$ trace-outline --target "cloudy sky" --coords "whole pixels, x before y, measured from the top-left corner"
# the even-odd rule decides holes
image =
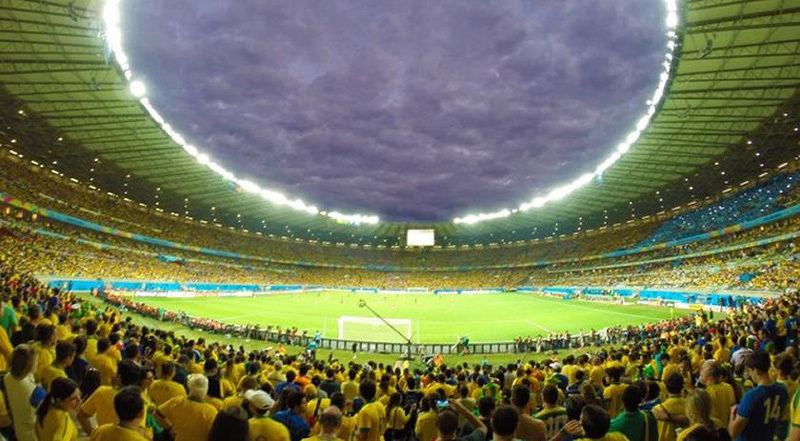
[[[154,105],[187,139],[238,175],[316,204],[322,209],[377,214],[385,220],[444,221],[465,213],[515,206],[539,193],[594,169],[634,125],[656,85],[665,42],[662,0],[405,0],[401,1],[347,0],[265,2],[261,0],[137,0],[124,3],[125,46],[135,71],[144,77]]]

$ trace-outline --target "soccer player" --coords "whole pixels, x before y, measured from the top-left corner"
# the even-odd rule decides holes
[[[783,410],[788,402],[788,395],[785,388],[782,384],[773,382],[769,374],[771,362],[768,353],[762,350],[756,350],[745,361],[745,368],[750,378],[755,381],[756,387],[747,392],[738,406],[733,408],[728,430],[732,438],[738,441],[751,441],[772,440],[776,434],[777,426],[783,414]]]

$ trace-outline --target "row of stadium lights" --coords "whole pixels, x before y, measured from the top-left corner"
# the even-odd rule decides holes
[[[567,236],[567,234],[558,235],[559,227],[559,222],[554,222],[553,234],[550,238]],[[185,217],[190,220],[195,219],[188,215],[188,209],[189,199],[185,197],[184,201]],[[216,212],[216,207],[211,207],[213,216],[212,220],[216,226],[223,227],[223,225],[217,223]],[[582,217],[578,217],[578,228],[571,234],[575,235],[579,234],[582,229]],[[603,226],[599,229],[605,229],[608,224],[608,210],[604,210],[604,219]],[[90,189],[101,192],[104,192],[92,184],[95,178],[91,177],[88,185]],[[32,165],[45,169],[45,165],[35,160],[31,159],[30,161]],[[163,213],[165,211],[162,208],[158,207],[159,203],[157,200],[160,195],[156,194],[155,210]],[[785,162],[776,166],[776,172],[786,167],[789,163]],[[13,150],[8,150],[11,154],[23,159],[23,155]],[[64,178],[64,174],[53,168],[49,171]],[[663,196],[660,190],[654,193],[659,198],[659,202],[663,202]],[[743,187],[751,184],[751,180],[745,180],[738,185]],[[698,201],[692,200],[686,204],[686,208],[692,207]],[[287,234],[294,238],[289,225],[285,226]],[[766,171],[758,175],[758,179],[764,178],[770,173]],[[721,194],[723,196],[734,189],[730,187],[723,190]],[[242,230],[241,219],[241,214],[237,214],[237,220]],[[10,144],[15,145],[17,142],[17,138],[11,138]],[[751,140],[747,140],[746,144],[752,147],[755,143]],[[535,235],[538,231],[538,227],[534,227],[531,235]],[[672,207],[671,211],[676,211],[682,208],[681,206]],[[73,178],[68,179],[76,184],[81,182]],[[754,152],[755,157],[761,157],[761,152]],[[131,203],[135,202],[126,197],[122,197],[126,201]],[[635,207],[631,207],[633,213],[631,217],[635,218]],[[651,216],[642,216],[641,220],[648,220]],[[266,228],[266,221],[262,219],[262,228]],[[311,233],[312,238],[315,234],[308,228],[306,233]],[[100,163],[99,158],[94,158],[93,163]],[[107,195],[117,197],[117,195],[109,191]],[[510,244],[511,242],[501,238],[501,242]],[[53,160],[52,165],[54,166],[58,164],[58,160]],[[718,167],[721,166],[718,160],[713,164]],[[63,142],[63,137],[58,137],[57,142]],[[795,132],[800,131],[797,126],[792,129]],[[684,178],[684,181],[688,186],[689,178]],[[172,212],[171,215],[178,217],[180,214]],[[132,176],[129,174],[125,176],[125,181]],[[689,184],[688,189],[693,191],[693,186]],[[661,215],[666,213],[664,210],[656,214]],[[19,110],[20,115],[24,115],[24,110]],[[89,172],[94,173],[95,169],[93,166]],[[160,192],[161,188],[157,186],[156,193]],[[766,164],[760,163],[759,166],[763,168]],[[631,219],[627,223],[633,223],[635,219]],[[207,224],[207,221],[201,220],[200,223]],[[123,195],[128,195],[127,189],[123,193]],[[350,246],[356,246],[357,244],[351,242]],[[800,156],[796,156],[795,160],[800,160]],[[618,222],[613,225],[618,226],[622,224]],[[363,238],[358,238],[359,242],[363,242]],[[388,242],[388,239],[384,238],[383,243]],[[514,243],[524,243],[524,241],[517,241]],[[633,205],[633,201],[629,201],[629,205]],[[355,234],[351,234],[351,238],[355,238]],[[146,207],[146,205],[139,203],[140,206]],[[723,170],[720,175],[726,175]],[[511,233],[516,235],[516,229]],[[342,242],[335,245],[345,245]],[[725,184],[728,185],[729,181],[725,180]],[[788,114],[784,113],[784,117],[788,117]],[[665,208],[663,204],[661,206],[662,210]],[[127,182],[125,182],[124,187],[127,187]],[[228,228],[233,230],[234,228],[229,226]],[[243,229],[245,233],[250,231]],[[378,239],[378,236],[374,236],[374,239]],[[399,236],[398,241],[403,240]],[[295,240],[303,240],[296,237]],[[333,235],[332,231],[327,234]],[[495,236],[492,232],[490,236]],[[262,235],[257,232],[256,235]],[[490,243],[490,246],[496,244]],[[692,195],[692,199],[696,196]],[[585,230],[589,232],[593,230]],[[282,238],[288,239],[286,236]],[[323,243],[331,243],[323,241]],[[710,196],[705,199],[710,199]],[[274,237],[274,235],[269,236]]]
[[[558,234],[559,228],[559,223],[555,221],[553,229],[553,234],[543,239],[535,239],[530,242],[537,242],[540,240],[551,240],[557,237],[565,237],[569,235],[565,233]],[[759,180],[767,176],[770,173],[766,171],[758,175],[758,179],[753,181],[747,180],[740,183],[738,187],[744,187],[750,185],[756,185]],[[683,208],[688,209],[697,204],[697,201],[691,200],[685,207],[679,206],[674,207],[669,211],[677,211]],[[505,245],[518,244],[523,244],[527,241],[519,240],[513,242],[500,238],[500,242]],[[603,230],[607,228],[608,224],[608,210],[604,210],[604,225],[597,230]],[[478,248],[497,246],[499,243],[490,243],[486,244],[475,244],[471,247]],[[573,236],[580,234],[582,225],[582,217],[578,217],[578,229],[571,234]],[[303,241],[302,239],[294,237],[289,226],[285,226],[287,235],[288,233],[295,241]],[[12,149],[8,149],[9,153],[22,159],[24,155]],[[31,158],[30,163],[42,169],[46,166]],[[104,191],[89,182],[88,187],[92,190],[102,193]],[[322,240],[323,244],[342,246],[347,246],[348,244],[338,242],[334,244],[330,242]],[[776,172],[788,166],[788,162],[784,162],[776,166]],[[64,173],[59,172],[55,168],[51,168],[50,172],[64,178]],[[721,196],[725,195],[734,189],[729,186],[722,191]],[[154,209],[160,213],[164,213],[164,211],[156,202]],[[660,190],[654,193],[659,197],[659,201],[663,203],[663,198]],[[225,228],[222,224],[216,223],[217,218],[213,217],[214,225],[221,228]],[[15,145],[19,142],[15,137],[10,140],[10,145]],[[652,216],[642,216],[640,220],[644,221],[649,220]],[[68,178],[73,183],[80,184],[80,181],[74,178]],[[129,203],[134,204],[135,202],[126,197],[121,198]],[[188,197],[184,201],[184,207],[188,209]],[[535,235],[539,228],[535,226],[531,235]],[[115,193],[107,192],[108,196],[119,197]],[[754,144],[752,140],[748,140],[746,145],[751,146]],[[662,211],[656,214],[659,216],[664,215],[667,211]],[[349,247],[356,247],[360,244],[350,243]],[[616,222],[613,227],[621,226],[622,222]],[[290,237],[282,236],[281,239],[290,241]],[[171,215],[179,218],[179,214],[172,212]],[[793,131],[798,132],[800,128],[794,126]],[[94,158],[93,162],[100,163],[99,158]],[[146,208],[147,204],[138,203],[138,205]],[[200,224],[209,224],[204,220],[200,220]],[[627,224],[633,223],[636,219],[630,219]],[[376,248],[387,248],[383,245],[377,245]],[[64,137],[58,137],[58,142],[62,142]],[[760,152],[755,152],[756,157],[761,157]],[[585,230],[586,234],[595,230],[594,229]],[[57,165],[59,161],[52,161],[53,166]],[[216,207],[211,207],[212,213],[215,213]],[[450,245],[445,248],[455,248],[455,245]],[[793,158],[800,161],[800,155]],[[190,220],[195,220],[189,216],[184,217]],[[231,225],[227,229],[236,230]],[[390,247],[394,249],[400,247],[395,245]],[[156,191],[160,192],[161,188],[157,187]],[[713,165],[720,166],[718,161]],[[130,175],[125,175],[126,179],[130,178]],[[237,214],[237,218],[241,218],[241,214]],[[314,236],[310,229],[306,230]],[[249,233],[245,228],[242,232]],[[516,235],[516,229],[511,233]],[[397,237],[398,242],[403,238]],[[255,235],[262,235],[259,231]],[[270,233],[269,237],[276,237]],[[359,238],[359,242],[363,241],[363,238]],[[764,163],[759,165],[764,168]],[[262,220],[262,225],[267,221]],[[494,233],[489,233],[492,238]],[[378,235],[373,237],[378,240]],[[685,178],[685,182],[688,182],[688,178]],[[356,237],[352,233],[351,238]],[[317,242],[317,240],[310,241],[308,242]],[[24,114],[21,109],[19,113]],[[388,238],[382,241],[387,242]],[[90,169],[94,173],[94,168]],[[365,244],[364,247],[371,246]],[[725,181],[726,186],[729,182]],[[333,234],[331,231],[327,234]],[[127,194],[126,190],[123,194]],[[628,204],[632,204],[631,200]],[[9,131],[12,128],[8,127]],[[705,199],[710,199],[710,196]],[[789,115],[784,114],[785,117]],[[665,207],[661,205],[662,209]]]
[[[152,105],[146,94],[147,90],[143,82],[135,77],[130,67],[127,56],[122,47],[122,34],[120,26],[120,5],[122,0],[106,0],[103,12],[106,41],[129,84],[130,91],[167,135],[200,163],[241,188],[245,192],[255,194],[272,203],[290,207],[296,210],[329,217],[335,220],[357,225],[362,224],[377,224],[379,220],[378,216],[323,211],[298,199],[292,199],[279,192],[262,188],[252,182],[237,177],[231,172],[225,169],[206,154],[187,142],[179,133],[168,124]],[[674,53],[678,43],[677,27],[679,23],[678,14],[678,0],[665,0],[667,12],[666,20],[668,41],[658,85],[652,97],[647,103],[649,107],[645,115],[640,118],[635,128],[605,161],[598,165],[594,172],[585,174],[569,184],[554,189],[543,196],[538,196],[516,208],[506,209],[491,213],[482,213],[454,218],[454,224],[473,224],[483,221],[506,217],[518,213],[541,207],[548,203],[560,200],[599,177],[625,154],[639,138],[648,125],[663,99],[675,58]]]

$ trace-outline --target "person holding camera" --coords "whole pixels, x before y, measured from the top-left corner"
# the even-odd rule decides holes
[[[437,414],[435,424],[437,431],[437,441],[484,441],[488,431],[486,425],[466,408],[456,400],[452,399],[447,402],[447,406],[442,408]],[[473,427],[473,431],[468,435],[461,437],[457,437],[459,415],[465,418],[468,424]]]

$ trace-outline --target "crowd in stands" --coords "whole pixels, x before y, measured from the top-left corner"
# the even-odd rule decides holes
[[[177,333],[144,327],[112,305],[100,305],[48,286],[6,262],[0,263],[0,370],[6,371],[0,402],[0,434],[8,440],[75,440],[84,435],[94,440],[304,440],[384,441],[395,440],[562,440],[566,439],[615,440],[800,440],[800,401],[797,338],[800,327],[800,297],[796,290],[714,321],[703,313],[647,325],[604,347],[589,345],[565,356],[555,353],[540,361],[522,360],[502,366],[463,364],[454,356],[451,363],[385,365],[380,363],[313,359],[304,351],[294,355],[264,349],[250,351],[203,339],[191,340]]]
[[[557,238],[521,245],[488,246],[466,249],[374,249],[345,247],[307,243],[265,237],[192,221],[140,207],[136,205],[41,171],[32,175],[30,167],[11,156],[0,157],[0,190],[24,201],[113,228],[183,243],[249,255],[265,256],[282,261],[365,266],[385,266],[431,268],[516,264],[547,260],[582,257],[634,246],[650,234],[659,224],[655,222],[598,230],[577,235],[562,235]]]
[[[716,230],[764,216],[780,209],[791,205],[796,198],[796,190],[797,184],[800,179],[800,170],[792,173],[780,174],[757,186],[736,193],[718,202],[696,210],[685,212],[663,223],[650,235],[642,241],[640,245],[651,245]]]

